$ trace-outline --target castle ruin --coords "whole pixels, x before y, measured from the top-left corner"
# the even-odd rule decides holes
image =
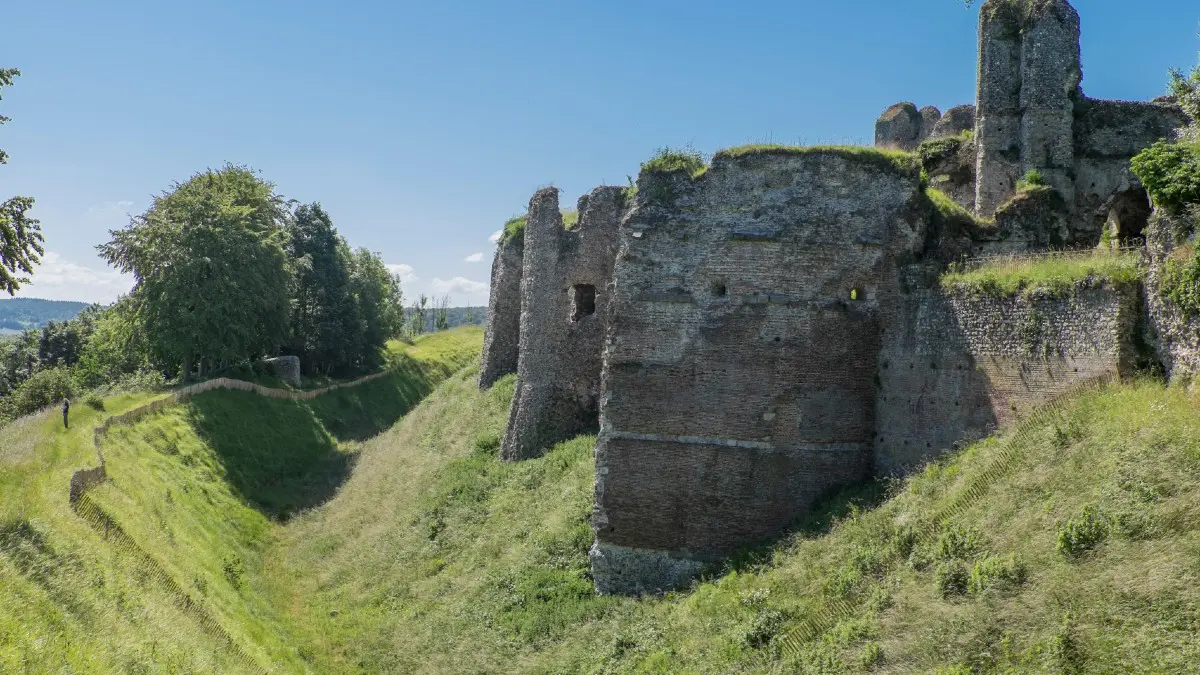
[[[938,279],[950,262],[975,255],[1096,247],[1104,228],[1124,242],[1143,236],[1150,209],[1145,192],[1128,168],[1130,157],[1186,122],[1171,102],[1133,103],[1089,100],[1080,92],[1079,16],[1065,0],[991,0],[981,9],[978,101],[946,112],[905,103],[890,107],[876,125],[876,149],[751,146],[717,152],[703,172],[642,170],[632,192],[605,186],[580,199],[578,226],[564,229],[556,189],[540,189],[530,202],[522,248],[504,243],[493,268],[492,310],[480,384],[486,386],[516,365],[517,383],[501,457],[527,459],[588,428],[598,428],[592,564],[596,587],[602,593],[657,592],[685,585],[711,563],[782,534],[828,492],[877,474],[902,474],[970,439],[988,434],[1026,411],[1087,381],[1129,376],[1145,356],[1146,294],[1140,284],[1081,280],[1069,293],[1031,292],[1001,298],[941,286]],[[1167,363],[1188,361],[1185,337],[1175,336]],[[1017,181],[1033,169],[1047,185],[1019,191]],[[958,215],[936,200],[931,187],[974,214]],[[1170,310],[1150,307],[1150,322]]]

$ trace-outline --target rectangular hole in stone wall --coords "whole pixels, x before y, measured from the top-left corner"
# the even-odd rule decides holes
[[[571,298],[572,308],[571,317],[571,321],[578,321],[584,317],[595,313],[595,301],[596,291],[594,285],[586,284],[577,284],[572,287]]]

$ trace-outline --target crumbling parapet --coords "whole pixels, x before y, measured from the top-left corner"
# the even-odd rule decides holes
[[[601,429],[596,451],[595,542],[591,554],[597,588],[604,593],[654,592],[686,584],[704,564],[781,533],[826,492],[871,474],[875,363],[881,326],[897,287],[896,257],[916,255],[924,244],[927,213],[921,206],[919,166],[882,153],[796,148],[752,148],[718,153],[703,175],[641,173],[636,206],[621,228],[621,247],[614,272],[612,322],[606,347]]]
[[[925,118],[912,102],[902,102],[889,107],[878,119],[875,126],[875,146],[880,148],[913,151],[925,137]]]
[[[624,191],[618,187],[599,187],[578,201],[579,220],[571,230],[564,228],[557,188],[540,189],[530,201],[524,238],[517,385],[501,450],[502,459],[517,460],[540,456],[553,445],[596,426],[598,418],[603,337],[607,326],[610,281],[617,248],[617,233],[624,208]]]
[[[506,229],[497,246],[492,266],[487,325],[482,352],[479,384],[481,388],[488,388],[503,376],[518,371],[521,305],[521,289],[524,243],[524,232],[517,228]]]
[[[967,132],[973,132],[975,128],[976,109],[974,105],[961,105],[950,108],[939,120],[930,134],[930,138],[944,138],[957,136]]]

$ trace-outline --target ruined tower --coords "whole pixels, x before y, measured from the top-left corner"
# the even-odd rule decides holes
[[[1011,0],[990,0],[982,7],[979,34],[979,57],[976,134],[977,160],[976,212],[988,217],[1016,191],[1016,183],[1026,171],[1039,170],[1051,186],[1067,197],[1074,196],[1074,103],[1082,97],[1080,86],[1082,78],[1079,43],[1080,27],[1079,15],[1066,0],[1034,0],[1028,3]]]
[[[520,349],[517,370],[517,385],[500,456],[511,461],[538,456],[555,444],[597,425],[603,337],[607,326],[609,287],[616,250],[618,226],[623,212],[623,191],[617,187],[600,187],[578,200],[579,219],[572,229],[564,228],[557,188],[540,189],[530,201],[524,237],[523,269],[521,278]]]
[[[479,383],[481,388],[488,388],[504,375],[517,372],[519,352],[521,289],[524,243],[524,219],[514,219],[507,224],[498,243],[492,266],[489,301],[488,324],[482,351]]]
[[[621,248],[615,268],[611,334],[606,351],[603,412],[597,450],[594,575],[601,592],[648,592],[675,587],[694,576],[703,564],[780,533],[826,491],[870,475],[875,417],[875,366],[884,315],[898,289],[896,257],[914,254],[925,239],[917,163],[891,163],[885,156],[819,149],[720,152],[703,175],[641,173],[636,207],[622,226]]]

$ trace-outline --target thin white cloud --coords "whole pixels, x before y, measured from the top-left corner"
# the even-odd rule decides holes
[[[483,257],[483,252],[477,252],[472,254],[471,254],[464,258],[464,261],[470,263],[478,263],[482,261]]]
[[[490,242],[497,243],[503,234],[504,230],[498,230],[488,237]]]
[[[135,205],[134,201],[126,200],[104,202],[98,205],[94,205],[88,208],[88,214],[98,216],[123,216],[129,214]]]
[[[133,275],[123,274],[98,262],[95,266],[82,265],[66,259],[56,252],[47,251],[31,276],[31,282],[22,286],[16,296],[57,300],[67,300],[102,303],[106,304],[116,301],[120,295],[128,292],[133,288],[134,280]]]
[[[419,277],[415,274],[412,266],[407,264],[387,264],[386,266],[389,271],[400,277],[402,283],[410,283],[418,281]]]
[[[431,283],[431,288],[435,297],[450,295],[452,305],[457,306],[471,305],[478,306],[487,304],[489,289],[488,284],[470,280],[460,276],[447,280],[434,278]]]

